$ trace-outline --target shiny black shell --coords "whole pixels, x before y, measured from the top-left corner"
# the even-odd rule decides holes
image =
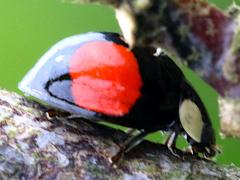
[[[22,91],[37,98],[53,107],[76,114],[84,118],[96,121],[105,121],[141,130],[144,130],[150,133],[158,130],[169,131],[175,131],[186,134],[189,143],[201,147],[209,146],[215,144],[215,137],[208,114],[201,100],[196,92],[186,79],[180,68],[167,56],[161,53],[159,56],[153,56],[153,48],[135,48],[131,51],[136,55],[143,84],[141,90],[141,96],[140,96],[127,114],[118,117],[92,111],[82,108],[73,103],[71,92],[69,90],[69,86],[71,86],[71,79],[68,70],[68,60],[71,53],[83,43],[95,40],[106,41],[110,41],[128,47],[126,43],[123,41],[121,36],[115,33],[90,33],[83,35],[75,36],[63,41],[51,49],[44,55],[35,68],[30,71],[20,84],[19,87]],[[203,117],[203,121],[205,125],[200,143],[195,142],[184,130],[179,119],[179,105],[183,99],[191,99],[199,108]],[[63,57],[63,62],[60,66],[54,61],[51,60],[60,55]],[[52,81],[56,81],[54,88],[50,93],[49,89],[49,85]]]

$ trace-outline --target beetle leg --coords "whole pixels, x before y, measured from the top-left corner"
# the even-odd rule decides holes
[[[111,161],[113,165],[118,165],[122,159],[123,155],[128,152],[143,141],[144,139],[149,133],[143,130],[144,131],[140,131],[136,136],[132,136],[127,139],[120,145],[120,149],[117,153],[117,154],[112,157],[110,161]]]
[[[134,133],[138,131],[138,130],[132,128],[128,128],[125,132],[126,132],[128,136],[132,136]]]
[[[122,144],[126,144],[127,142],[127,141],[131,140],[131,137],[133,137],[138,134],[136,133],[139,133],[139,130],[131,128],[129,128],[124,132],[126,133],[124,137],[122,138],[124,143]]]
[[[194,156],[198,157],[198,152],[194,146],[191,145],[188,147],[187,148],[184,152],[189,153]]]
[[[62,120],[66,119],[70,120],[79,119],[83,119],[89,122],[96,123],[96,122],[100,122],[100,120],[96,121],[96,120],[87,119],[80,115],[68,113],[68,112],[59,111],[54,109],[48,109],[45,113],[46,118],[49,120],[55,119]]]
[[[60,111],[53,109],[49,109],[45,112],[45,116],[48,117],[46,118],[50,120],[55,119],[80,119],[84,117],[77,115],[66,112]]]
[[[165,144],[172,154],[177,157],[180,158],[180,157],[174,150],[176,147],[176,142],[178,134],[177,133],[173,131],[174,132],[171,132],[166,141]]]
[[[133,148],[142,142],[144,139],[144,138],[150,133],[143,130],[141,131],[140,131],[138,135],[134,136],[134,138],[130,141],[129,141],[126,143],[125,144],[126,149],[125,150],[126,154],[128,152]]]

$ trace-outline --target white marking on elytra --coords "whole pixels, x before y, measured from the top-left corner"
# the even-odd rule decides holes
[[[64,55],[60,55],[56,57],[55,60],[57,63],[58,63],[64,60]]]
[[[190,137],[197,142],[200,143],[201,141],[202,130],[204,125],[201,113],[198,107],[194,102],[189,99],[185,99],[180,105],[179,110],[180,123],[181,122],[183,128]]]
[[[157,48],[154,54],[153,55],[157,57],[158,56],[160,56],[163,51],[161,48]]]
[[[51,60],[51,56],[52,58],[54,55],[62,50],[67,47],[74,46],[78,45],[80,41],[81,42],[86,42],[90,40],[95,40],[97,36],[100,39],[105,39],[105,35],[100,34],[102,33],[97,33],[89,32],[89,33],[77,35],[72,36],[64,39],[59,42],[50,48],[40,59],[34,66],[27,74],[19,84],[18,87],[20,90],[26,94],[29,94],[36,97],[40,99],[42,99],[43,96],[42,96],[41,92],[34,90],[31,86],[32,82],[34,81],[37,74],[40,70],[47,62]]]

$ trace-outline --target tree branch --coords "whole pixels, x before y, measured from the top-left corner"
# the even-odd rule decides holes
[[[115,8],[120,26],[127,42],[132,46],[148,46],[161,47],[170,55],[187,65],[196,72],[218,92],[221,96],[219,100],[222,130],[226,135],[240,137],[240,64],[240,49],[239,42],[240,28],[239,17],[240,11],[238,6],[234,5],[228,12],[224,12],[203,0],[170,0],[166,1],[160,0],[119,0],[115,1],[111,0],[76,0],[76,2],[101,3],[109,5]],[[229,109],[229,107],[234,107],[234,109]]]
[[[145,141],[127,154],[121,164],[118,168],[113,168],[108,160],[119,148],[117,144],[122,141],[125,134],[121,131],[112,129],[105,126],[78,119],[73,120],[67,119],[60,120],[56,119],[48,120],[45,115],[47,108],[35,102],[26,99],[14,93],[0,89],[0,124],[0,155],[1,159],[0,164],[0,179],[55,179],[134,179],[192,179],[236,179],[240,178],[240,169],[234,166],[227,166],[217,165],[213,162],[202,160],[179,152],[185,160],[174,157],[165,146]]]

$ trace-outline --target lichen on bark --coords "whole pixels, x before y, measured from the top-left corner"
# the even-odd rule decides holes
[[[122,131],[110,128],[100,124],[92,123],[82,119],[55,119],[49,120],[45,114],[48,108],[37,103],[20,96],[15,93],[0,89],[0,178],[3,179],[110,179],[142,179],[146,180],[151,179],[224,179],[236,179],[240,178],[240,169],[234,166],[228,166],[218,165],[211,161],[207,161],[178,151],[182,158],[177,158],[171,154],[169,150],[163,145],[145,141],[128,153],[125,156],[119,167],[114,168],[109,161],[110,157],[119,150],[119,144],[126,135]]]

